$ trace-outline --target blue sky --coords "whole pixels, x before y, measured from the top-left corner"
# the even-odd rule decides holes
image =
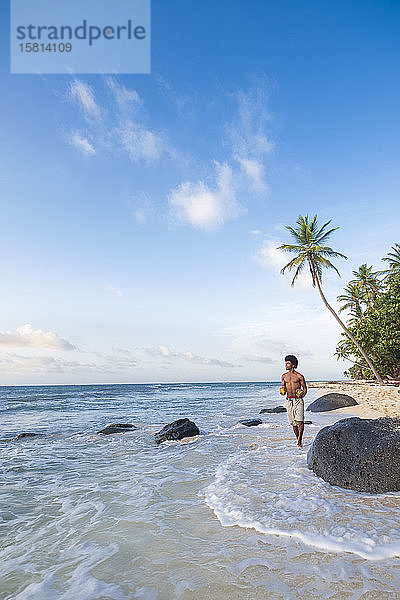
[[[318,214],[321,224],[330,219],[339,227],[330,244],[349,257],[337,263],[343,279],[327,274],[323,284],[332,303],[359,264],[366,262],[380,268],[380,260],[398,240],[398,207],[400,126],[399,109],[400,5],[396,2],[227,2],[152,2],[152,74],[115,76],[9,75],[8,12],[2,4],[1,131],[0,152],[2,220],[1,251],[2,310],[0,320],[0,372],[2,384],[182,381],[278,380],[285,352],[297,352],[305,376],[320,379],[340,376],[345,366],[332,357],[340,331],[307,280],[292,289],[278,270],[283,261],[275,246],[288,239],[284,226],[294,224],[299,214]]]

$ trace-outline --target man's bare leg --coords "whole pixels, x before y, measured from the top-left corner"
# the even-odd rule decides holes
[[[299,430],[298,425],[293,425],[293,430],[295,434],[297,440],[298,440],[299,434]]]
[[[297,425],[298,433],[297,438],[298,442],[297,444],[299,448],[302,448],[302,441],[304,429],[304,422],[302,421],[298,421],[298,427]]]

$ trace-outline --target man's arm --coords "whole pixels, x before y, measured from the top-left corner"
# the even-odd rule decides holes
[[[303,390],[303,394],[302,397],[304,397],[307,393],[307,387],[305,379],[303,375],[300,375],[300,382]]]

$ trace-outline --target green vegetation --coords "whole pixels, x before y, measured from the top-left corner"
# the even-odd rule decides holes
[[[331,235],[339,227],[328,229],[331,221],[326,222],[320,229],[318,226],[316,214],[312,220],[307,217],[299,216],[295,227],[286,227],[290,233],[295,243],[281,245],[278,249],[297,255],[281,270],[281,274],[287,270],[295,272],[291,283],[292,287],[303,269],[308,266],[311,275],[313,287],[317,288],[323,302],[328,309],[343,329],[346,342],[349,346],[343,346],[337,351],[346,353],[345,359],[349,356],[360,356],[380,384],[384,384],[371,358],[363,348],[364,336],[359,340],[352,330],[355,325],[346,326],[328,302],[322,290],[322,268],[333,269],[340,276],[338,269],[334,266],[330,259],[338,257],[347,258],[346,256],[325,245]],[[349,308],[349,301],[352,308],[352,316],[359,314],[359,320],[364,316],[363,303],[365,298],[368,307],[372,307],[381,295],[381,283],[377,274],[363,265],[357,272],[353,272],[355,279],[350,283],[360,289],[359,307],[360,313],[356,310],[357,302],[353,299],[351,286],[347,288],[345,301]],[[390,258],[397,264],[396,257]],[[390,271],[395,270],[391,264]]]
[[[348,310],[348,329],[358,344],[354,344],[352,340],[342,334],[342,339],[337,346],[335,356],[339,359],[349,359],[353,364],[345,374],[358,379],[368,379],[372,377],[373,373],[363,354],[359,352],[358,345],[362,346],[380,373],[387,379],[400,379],[400,245],[396,243],[382,260],[387,262],[389,267],[386,271],[373,272],[372,266],[362,265],[357,272],[352,273],[356,276],[344,289],[344,293],[337,298],[342,304],[340,311]]]

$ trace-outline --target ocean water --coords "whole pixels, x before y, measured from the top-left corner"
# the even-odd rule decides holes
[[[305,427],[305,448],[299,452],[285,414],[262,414],[263,425],[248,429],[237,420],[257,416],[261,408],[282,404],[277,384],[246,383],[242,384],[180,384],[22,387],[0,387],[0,450],[1,454],[0,537],[0,600],[174,600],[333,599],[369,600],[400,599],[400,494],[362,494],[330,486],[307,470],[306,452],[319,429],[344,415],[309,414],[313,424]],[[189,441],[154,444],[154,435],[164,424],[186,416],[198,424],[202,435]],[[109,422],[137,423],[139,430],[106,436],[95,433]],[[44,434],[40,437],[11,440],[23,430]],[[312,401],[317,395],[312,389],[306,399]]]

